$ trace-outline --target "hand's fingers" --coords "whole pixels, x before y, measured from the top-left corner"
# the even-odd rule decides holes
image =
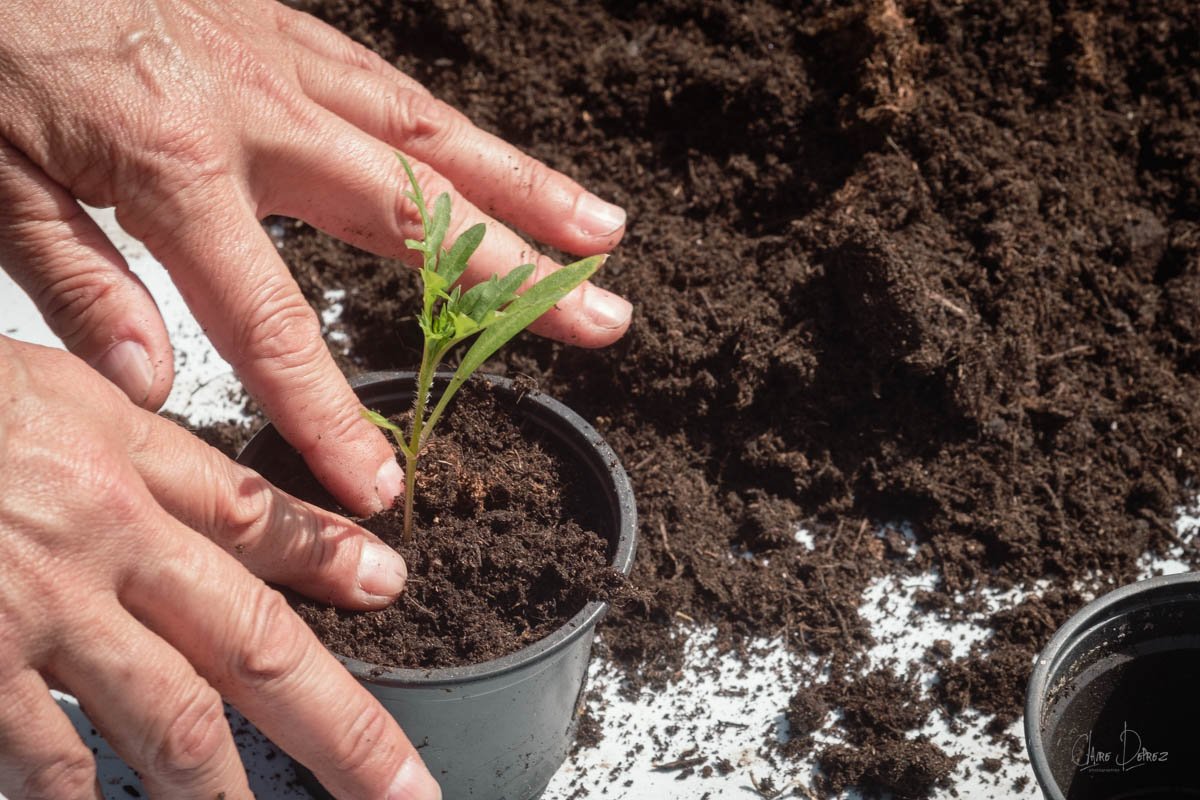
[[[173,359],[166,329],[153,299],[110,242],[68,193],[22,154],[0,139],[0,263],[35,302],[52,331],[63,340],[65,345],[119,386],[137,405],[156,410],[167,398],[173,379]]]
[[[298,46],[337,63],[394,78],[399,85],[428,94],[427,90],[417,81],[397,70],[374,51],[354,41],[341,32],[310,14],[289,8],[281,3],[269,3],[278,31]]]
[[[204,540],[184,528],[165,537],[153,563],[147,563],[125,583],[123,602],[143,621],[185,655],[212,685],[284,750],[308,766],[335,796],[419,800],[440,799],[440,791],[397,723],[317,640],[279,594],[234,566],[227,555],[213,547],[198,547]],[[164,515],[163,525],[171,527],[175,522]]]
[[[78,645],[58,655],[48,668],[85,707],[89,718],[123,759],[137,770],[151,797],[166,800],[211,800],[220,796],[228,800],[249,800],[253,798],[217,691],[204,681],[178,652],[134,620],[111,599],[97,610],[96,620],[102,623],[78,637]]]
[[[344,607],[377,608],[390,604],[403,588],[407,573],[403,558],[376,537],[345,518],[303,502],[274,487],[257,473],[234,462],[171,422],[158,416],[143,415],[129,421],[130,458],[160,505],[174,517],[210,538],[261,579],[290,587],[316,599]]]
[[[72,724],[54,701],[44,680],[34,670],[26,669],[0,681],[0,741],[0,795],[10,798],[60,798],[64,800],[104,800],[96,782],[95,761],[92,753],[82,742]]]
[[[262,157],[280,159],[265,172],[273,176],[275,205],[269,210],[305,220],[359,247],[387,256],[414,259],[404,244],[405,238],[422,238],[419,215],[413,203],[404,196],[409,189],[407,178],[395,154],[372,137],[330,116],[320,133],[282,143]],[[541,273],[557,268],[553,261],[537,253],[509,229],[486,216],[465,199],[444,177],[418,159],[409,159],[427,202],[443,192],[450,193],[452,208],[452,229],[446,243],[452,242],[457,233],[480,221],[489,227],[483,243],[471,259],[463,280],[468,285],[508,271],[523,263],[536,262]],[[587,282],[544,315],[530,330],[555,339],[586,347],[599,347],[612,343],[624,333],[630,321],[631,307],[623,298]],[[364,187],[364,176],[370,177],[370,183]]]
[[[611,250],[624,234],[625,210],[598,198],[571,179],[472,124],[467,117],[425,91],[412,89],[396,69],[385,75],[300,52],[296,56],[297,73],[304,91],[316,102],[375,137],[430,165],[455,186],[475,205],[539,240],[565,251],[587,255]]]
[[[220,354],[231,363],[248,390],[260,403],[286,439],[299,450],[318,479],[352,512],[366,515],[391,505],[403,488],[403,474],[383,433],[360,415],[361,405],[334,363],[320,335],[320,323],[238,189],[229,181],[218,177],[206,184],[193,184],[177,192],[171,200],[182,204],[177,213],[164,214],[171,224],[161,222],[159,207],[129,210],[121,221],[168,269],[196,317]]]

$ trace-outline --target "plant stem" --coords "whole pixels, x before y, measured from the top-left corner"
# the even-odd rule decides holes
[[[415,487],[417,460],[421,450],[426,408],[433,375],[433,368],[428,339],[424,343],[414,402],[412,427],[407,448],[403,448],[406,459],[405,479],[406,483],[403,537],[403,541],[406,545],[412,541],[413,515],[413,498]]]
[[[403,533],[402,542],[406,545],[412,542],[412,527],[416,474],[416,456],[405,451],[405,480],[406,484],[404,504]]]

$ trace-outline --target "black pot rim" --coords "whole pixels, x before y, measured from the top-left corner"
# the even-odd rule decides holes
[[[590,630],[609,611],[609,602],[592,601],[551,634],[511,654],[475,664],[456,667],[426,669],[390,668],[335,654],[336,658],[359,680],[385,686],[425,687],[429,688],[459,686],[466,682],[496,677],[549,657],[565,648]],[[620,513],[620,526],[616,534],[616,544],[611,566],[626,576],[630,575],[636,550],[637,519],[633,490],[627,474],[613,450],[590,424],[566,405],[539,391],[525,393],[521,400],[533,403],[564,421],[586,441],[594,457],[610,472]],[[355,376],[348,381],[354,390],[378,383],[400,380],[413,380],[417,375],[410,371],[376,371]],[[479,373],[483,377],[506,390],[512,390],[512,380],[501,376]],[[452,373],[439,372],[434,379],[447,380]],[[243,450],[239,460],[251,449],[252,440]]]
[[[1063,663],[1071,654],[1070,645],[1089,630],[1121,613],[1125,608],[1146,603],[1169,602],[1183,586],[1200,590],[1200,572],[1186,572],[1153,577],[1120,587],[1093,600],[1073,615],[1056,633],[1038,656],[1027,686],[1024,714],[1024,730],[1028,753],[1034,773],[1047,800],[1065,800],[1065,796],[1053,779],[1041,731],[1041,719],[1051,681],[1058,672]]]

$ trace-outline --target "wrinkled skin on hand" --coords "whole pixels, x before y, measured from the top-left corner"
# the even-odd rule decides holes
[[[392,503],[400,490],[400,473],[382,433],[358,416],[358,405],[321,341],[318,322],[258,221],[271,213],[299,217],[368,251],[410,259],[404,238],[419,238],[420,224],[395,149],[407,155],[427,196],[450,192],[458,231],[484,220],[490,231],[463,280],[469,284],[532,260],[539,267],[531,281],[557,267],[480,209],[508,220],[532,236],[571,253],[592,254],[610,249],[623,235],[625,213],[476,127],[405,75],[311,16],[267,0],[67,0],[0,3],[0,262],[29,293],[69,348],[114,380],[142,407],[158,408],[173,380],[170,345],[153,301],[76,201],[116,209],[117,220],[164,264],[215,346],[332,493],[355,513],[369,513]],[[625,332],[631,309],[626,301],[590,284],[580,288],[532,327],[541,334],[586,346],[606,345]]]
[[[79,698],[91,720],[124,759],[139,772],[152,798],[252,798],[222,706],[224,696],[283,748],[310,766],[337,797],[437,799],[438,789],[399,726],[324,648],[278,593],[252,574],[352,608],[378,608],[394,600],[406,578],[402,560],[372,535],[340,517],[292,498],[167,420],[140,408],[74,355],[0,337],[0,669],[0,790],[9,800],[99,798],[93,756],[47,690],[59,686]]]
[[[321,341],[318,322],[258,221],[271,213],[299,217],[369,251],[408,259],[404,238],[419,236],[419,224],[395,150],[407,155],[426,194],[451,193],[458,231],[483,220],[490,232],[463,280],[468,284],[532,260],[539,276],[556,267],[490,215],[560,249],[585,255],[609,250],[624,234],[624,213],[476,127],[391,66],[311,17],[266,0],[34,0],[0,3],[0,264],[31,296],[73,355],[0,339],[0,695],[0,791],[10,798],[99,798],[91,757],[45,689],[59,685],[81,698],[92,719],[158,798],[250,797],[219,700],[222,694],[342,798],[433,798],[438,790],[399,728],[316,641],[262,578],[350,607],[378,607],[396,598],[403,581],[403,562],[370,535],[345,520],[289,498],[149,411],[162,405],[173,380],[173,359],[164,324],[151,297],[79,204],[116,208],[117,220],[165,266],[216,347],[338,500],[356,513],[368,514],[394,502],[403,477],[381,432],[358,416],[359,406]],[[585,284],[537,323],[534,331],[583,346],[602,346],[620,337],[630,322],[627,301]]]

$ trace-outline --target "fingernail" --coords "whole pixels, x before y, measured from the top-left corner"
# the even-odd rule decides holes
[[[107,352],[94,362],[93,366],[109,380],[123,390],[136,405],[143,405],[148,398],[154,375],[153,366],[145,349],[137,341],[125,340],[111,347]]]
[[[403,558],[392,549],[378,542],[365,541],[362,548],[357,574],[359,586],[365,593],[380,597],[392,597],[398,595],[403,589],[407,576],[407,570]]]
[[[388,791],[387,800],[441,800],[442,794],[440,787],[424,765],[417,756],[412,756],[404,763]]]
[[[574,217],[574,223],[585,235],[597,237],[609,236],[619,230],[626,220],[626,212],[621,208],[611,204],[589,193],[584,193],[577,202]]]
[[[403,471],[395,459],[389,459],[382,464],[377,472],[375,484],[377,495],[384,509],[391,508],[403,491],[404,479]]]
[[[585,309],[586,313],[593,323],[599,327],[607,329],[621,328],[627,324],[631,316],[632,310],[632,305],[622,297],[602,289],[591,287],[587,296]]]

